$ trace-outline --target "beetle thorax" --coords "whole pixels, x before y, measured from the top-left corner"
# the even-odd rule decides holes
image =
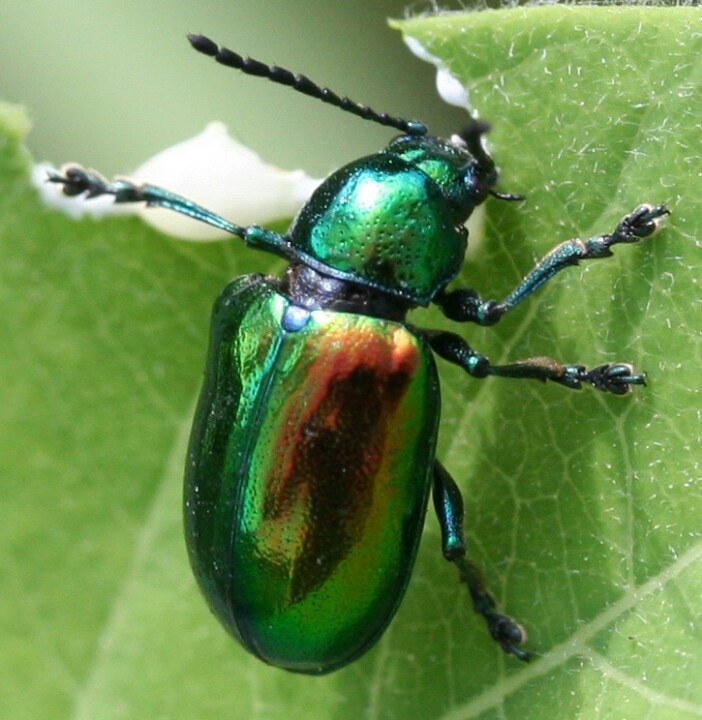
[[[472,172],[471,157],[466,151],[434,138],[398,138],[383,151],[352,163],[331,175],[317,190],[295,220],[288,236],[291,245],[300,261],[331,275],[380,290],[418,305],[427,305],[438,292],[455,277],[463,264],[467,234],[463,224],[475,206],[484,200],[486,192],[477,196],[472,187],[466,185],[466,174]]]

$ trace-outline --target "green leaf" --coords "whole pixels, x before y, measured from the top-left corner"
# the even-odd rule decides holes
[[[291,675],[260,664],[232,642],[210,616],[191,579],[181,537],[180,481],[189,423],[202,372],[210,305],[228,279],[244,272],[278,272],[281,264],[233,244],[201,245],[163,238],[133,219],[73,222],[42,207],[26,179],[28,158],[20,145],[25,123],[14,109],[2,108],[0,151],[0,474],[4,491],[0,554],[1,716],[21,720],[269,719],[543,718],[693,718],[702,715],[700,614],[702,514],[699,384],[701,305],[696,274],[702,228],[700,149],[702,22],[696,8],[604,8],[559,6],[413,19],[401,25],[469,87],[472,104],[492,122],[491,147],[503,171],[501,189],[529,194],[525,204],[488,201],[485,237],[473,248],[460,281],[491,297],[503,297],[541,254],[563,238],[604,233],[640,201],[668,201],[674,214],[662,233],[633,247],[617,247],[614,258],[569,270],[493,329],[457,328],[496,363],[546,353],[567,362],[631,361],[649,372],[650,384],[625,399],[507,380],[473,380],[442,364],[444,411],[440,456],[464,490],[471,557],[482,564],[501,605],[525,624],[540,658],[526,666],[496,650],[440,552],[436,520],[429,518],[415,576],[396,619],[375,650],[349,667],[322,679]],[[451,327],[438,313],[421,311],[412,318],[421,325]]]

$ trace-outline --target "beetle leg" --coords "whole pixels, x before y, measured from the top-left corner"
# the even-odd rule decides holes
[[[456,321],[473,322],[487,326],[494,324],[507,312],[537,290],[555,275],[567,267],[576,265],[582,260],[607,258],[613,255],[611,249],[612,245],[633,243],[651,235],[657,230],[664,216],[668,215],[669,211],[664,204],[653,206],[645,204],[638,207],[622,219],[612,233],[593,237],[587,240],[571,239],[556,246],[539,261],[534,268],[503,301],[485,300],[475,291],[467,289],[440,292],[434,300],[446,317]]]
[[[466,558],[466,546],[463,530],[463,500],[458,486],[440,462],[436,461],[434,468],[433,501],[441,527],[443,556],[457,567],[460,579],[467,587],[471,596],[476,613],[482,615],[486,622],[491,635],[506,653],[515,655],[519,659],[528,661],[533,654],[519,647],[526,638],[526,634],[522,627],[512,618],[497,611],[494,596],[486,589],[480,569]]]
[[[289,253],[284,236],[257,226],[240,226],[205,208],[183,197],[157,186],[146,184],[139,184],[126,178],[117,178],[110,182],[94,170],[87,170],[75,163],[63,166],[60,172],[49,171],[48,182],[63,184],[63,193],[67,196],[72,197],[83,194],[89,199],[105,195],[113,195],[115,203],[120,204],[145,202],[147,206],[169,209],[222,230],[243,239],[248,246],[288,257]]]
[[[589,370],[581,364],[564,365],[550,357],[534,357],[504,365],[492,365],[487,357],[473,350],[461,336],[447,331],[422,330],[432,349],[442,358],[462,368],[472,376],[478,378],[484,378],[490,376],[551,381],[571,389],[581,389],[583,384],[590,384],[599,390],[617,395],[623,395],[631,391],[631,385],[645,385],[646,373],[636,373],[633,366],[627,363],[605,363]]]

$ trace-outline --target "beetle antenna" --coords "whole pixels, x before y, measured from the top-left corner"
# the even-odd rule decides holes
[[[490,126],[487,122],[477,119],[473,119],[470,124],[466,127],[458,134],[457,141],[465,146],[477,162],[484,173],[496,173],[495,162],[485,149],[482,142],[482,136],[490,130]],[[497,199],[508,201],[521,201],[526,199],[526,196],[521,194],[507,193],[500,192],[490,189],[489,194]]]
[[[489,123],[477,119],[473,119],[470,124],[463,129],[458,135],[463,141],[471,154],[482,168],[486,172],[494,169],[495,165],[494,161],[484,148],[481,137],[491,129]]]
[[[244,57],[226,48],[220,47],[210,39],[202,35],[190,34],[187,37],[192,47],[199,52],[214,58],[220,64],[237,69],[247,74],[268,79],[273,82],[288,86],[299,92],[320,100],[364,119],[397,129],[409,135],[422,136],[428,132],[424,123],[392,116],[385,113],[378,113],[369,107],[353,101],[346,97],[340,97],[328,88],[320,86],[302,74],[295,74],[288,70],[275,65],[269,65],[249,57]]]

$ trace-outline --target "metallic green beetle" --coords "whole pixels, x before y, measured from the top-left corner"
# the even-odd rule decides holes
[[[604,364],[591,370],[541,357],[501,366],[493,365],[455,333],[420,329],[405,322],[409,309],[434,303],[452,320],[491,325],[563,268],[583,260],[608,257],[614,244],[635,242],[652,234],[668,211],[664,206],[642,205],[623,218],[611,234],[561,243],[549,253],[503,302],[484,300],[473,289],[446,290],[463,265],[467,238],[464,222],[489,195],[509,201],[520,197],[496,192],[497,172],[480,139],[488,127],[476,121],[450,141],[428,136],[423,124],[376,113],[288,71],[239,56],[201,36],[189,36],[192,46],[223,64],[285,84],[348,111],[404,132],[383,150],[345,166],[322,183],[284,236],[256,226],[240,227],[183,198],[157,187],[118,180],[111,183],[74,165],[49,178],[62,184],[65,194],[113,195],[116,202],[139,202],[169,208],[232,233],[253,247],[285,257],[290,262],[282,279],[253,274],[235,279],[215,304],[204,386],[194,420],[185,478],[185,524],[187,545],[194,574],[215,616],[242,645],[265,662],[298,673],[323,674],[344,666],[370,649],[392,619],[407,587],[415,560],[430,489],[441,527],[443,556],[455,564],[492,636],[506,652],[528,660],[522,628],[510,617],[498,612],[477,568],[466,559],[462,499],[457,485],[435,457],[440,397],[434,352],[477,378],[496,376],[550,380],[574,389],[586,382],[603,391],[622,395],[646,379],[626,363]]]

